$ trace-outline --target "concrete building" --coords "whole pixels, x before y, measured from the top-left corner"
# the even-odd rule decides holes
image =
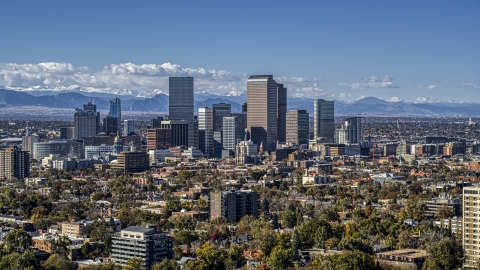
[[[133,120],[128,119],[123,121],[123,136],[125,136],[135,134],[135,121]]]
[[[213,191],[210,193],[211,213],[210,217],[213,219],[214,218],[222,217],[227,218],[229,222],[234,223],[239,222],[242,217],[246,215],[250,215],[258,218],[258,196],[256,191],[248,190],[231,190],[229,191]]]
[[[193,132],[193,128],[191,131],[189,130],[190,126],[189,122],[185,120],[167,120],[161,119],[158,125],[155,125],[154,128],[169,129],[171,130],[171,139],[172,139],[170,143],[172,147],[181,146],[188,146],[191,135],[190,131]]]
[[[186,121],[186,132],[187,138],[185,146],[193,146],[194,142],[194,129],[193,125],[194,117],[194,77],[169,77],[169,120],[181,120]],[[172,129],[172,135],[175,136],[173,131]],[[178,144],[172,144],[175,146]]]
[[[199,141],[199,149],[203,152],[204,156],[209,158],[214,157],[213,133],[214,131],[214,111],[212,108],[204,107],[198,109],[198,119]]]
[[[35,135],[31,135],[27,136],[23,136],[22,139],[22,149],[23,151],[27,151],[32,154],[33,152],[33,144],[39,142],[39,136]]]
[[[235,152],[235,161],[237,165],[248,164],[253,164],[255,160],[255,156],[257,155],[258,151],[258,146],[255,144],[251,140],[249,141],[241,141],[237,142]]]
[[[306,110],[290,110],[290,112],[286,114],[286,142],[294,144],[308,144],[309,132],[309,115]]]
[[[278,123],[278,106],[277,93],[278,91],[277,84],[272,75],[257,75],[253,76],[250,76],[247,81],[247,101],[248,105],[247,116],[247,127],[251,140],[258,146],[263,145],[267,151],[275,150],[278,133],[277,129]]]
[[[79,238],[81,234],[80,230],[84,225],[83,223],[75,222],[62,222],[61,225],[61,230],[63,235],[75,237]]]
[[[72,140],[54,140],[47,142],[34,143],[33,152],[33,158],[39,161],[48,156],[54,154],[65,156],[70,154],[83,158],[84,151],[83,140],[78,140],[74,139]]]
[[[30,153],[27,151],[21,151],[15,146],[1,150],[0,151],[0,178],[3,180],[11,180],[15,178],[22,180],[30,175]]]
[[[119,129],[118,123],[118,119],[114,117],[108,116],[106,116],[103,120],[103,131],[106,135],[113,134],[117,134]]]
[[[400,249],[402,250],[397,250],[381,252],[374,254],[375,263],[376,263],[382,266],[397,266],[402,268],[400,269],[407,269],[418,270],[422,269],[422,266],[428,256],[426,250],[410,249]]]
[[[74,138],[74,127],[60,127],[60,139],[63,140],[69,140]]]
[[[308,172],[306,169],[306,173],[302,178],[302,184],[305,185],[312,185],[327,184],[331,183],[331,177],[327,175],[314,174],[312,175],[308,174]]]
[[[468,187],[463,187],[463,207],[462,211],[463,215],[462,226],[462,233],[463,237],[462,242],[465,253],[464,269],[473,270],[478,268],[480,264],[478,253],[480,249],[480,232],[478,229],[478,223],[480,218],[478,216],[478,202],[480,198],[480,187],[476,186],[472,186]]]
[[[74,115],[74,138],[78,139],[82,139],[84,137],[92,137],[97,135],[100,131],[100,112],[97,112],[96,105],[90,102],[87,104],[83,105],[83,109],[76,108]]]
[[[223,137],[222,139],[223,149],[235,151],[236,143],[238,141],[243,140],[245,131],[242,127],[238,116],[232,116],[230,117],[224,117],[223,120]]]
[[[149,169],[149,157],[148,153],[144,152],[122,152],[117,156],[117,160],[110,164],[110,168],[114,170],[119,170],[125,172],[143,172]]]
[[[145,269],[149,269],[152,265],[165,259],[169,259],[173,257],[173,239],[167,236],[166,233],[161,232],[157,232],[155,227],[142,227],[132,226],[121,230],[120,235],[112,238],[112,251],[113,261],[120,266],[125,266],[128,259],[137,257],[143,259]]]
[[[95,157],[93,156],[106,156],[114,153],[113,152],[114,146],[110,146],[103,144],[99,146],[85,146],[84,149],[84,155],[85,159],[91,159]],[[124,151],[128,151],[129,150],[129,146],[123,146],[123,150],[120,152]]]
[[[172,130],[167,128],[149,128],[151,129],[147,129],[147,150],[167,149],[173,146],[171,145],[172,139]]]
[[[440,208],[446,207],[452,211],[453,215],[457,216],[461,215],[460,214],[461,203],[459,199],[453,197],[447,193],[443,192],[444,193],[440,193],[438,197],[432,199],[425,202],[426,206],[425,216],[428,217],[433,218]]]
[[[352,118],[347,118],[344,122],[341,128],[336,130],[336,134],[335,139],[336,139],[336,143],[349,144],[356,144],[361,142],[362,138],[362,118],[360,117],[350,117]]]
[[[334,120],[334,101],[327,101],[323,99],[318,99],[314,101],[314,139],[321,138],[325,138],[329,142],[334,142],[334,135],[335,131]]]
[[[286,142],[286,124],[287,104],[287,88],[285,88],[283,84],[277,84],[277,141],[281,142],[282,143]]]

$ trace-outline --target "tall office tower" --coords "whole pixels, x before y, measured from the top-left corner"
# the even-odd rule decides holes
[[[97,135],[100,131],[100,112],[97,112],[95,104],[88,102],[88,104],[84,104],[83,109],[76,108],[74,115],[74,138],[78,139],[82,139],[84,137],[92,137]]]
[[[23,151],[27,151],[32,154],[33,152],[33,144],[39,142],[39,136],[35,135],[30,135],[26,136],[23,136],[22,139],[22,149]]]
[[[275,150],[277,139],[277,116],[278,112],[277,107],[277,84],[272,75],[255,75],[249,77],[247,83],[247,102],[248,106],[247,115],[247,127],[250,137],[254,144],[261,145],[268,151]]]
[[[347,142],[352,144],[361,142],[362,136],[362,118],[360,117],[353,117],[346,119],[344,122],[344,127],[347,131]]]
[[[147,129],[147,151],[150,150],[154,150],[167,149],[171,147],[172,136],[171,132],[173,131],[170,129],[154,128],[151,128]]]
[[[118,119],[115,117],[108,116],[103,119],[103,132],[107,135],[114,133],[112,134],[117,134],[120,129],[118,127]]]
[[[347,144],[348,142],[348,135],[347,130],[342,127],[343,128],[337,129],[335,131],[335,143],[340,144]]]
[[[30,153],[27,151],[21,151],[15,146],[1,150],[0,151],[0,179],[5,180],[11,180],[15,178],[22,180],[30,175]]]
[[[182,120],[187,121],[188,127],[186,136],[188,137],[188,142],[186,146],[193,146],[194,142],[194,129],[193,125],[194,117],[194,77],[169,77],[169,120]]]
[[[60,127],[60,139],[65,140],[69,140],[73,138],[74,134],[74,127]]]
[[[223,117],[229,117],[231,114],[231,104],[221,103],[217,103],[219,104],[213,104],[212,106],[214,114],[214,131],[220,131],[222,130],[223,122]]]
[[[223,145],[223,131],[214,131],[213,134],[213,157],[218,159],[222,158],[222,151],[224,150]]]
[[[112,237],[112,256],[115,263],[121,266],[125,266],[128,260],[132,258],[141,258],[146,269],[150,269],[155,264],[165,259],[169,259],[173,257],[173,239],[167,236],[167,233],[157,231],[155,226],[151,227],[147,225],[146,227],[140,227],[132,226],[121,230],[118,236]]]
[[[258,217],[258,196],[256,191],[248,190],[232,190],[228,191],[214,191],[210,192],[211,214],[211,219],[221,217],[227,218],[230,223],[234,223],[238,222],[243,217],[247,215]]]
[[[135,124],[134,120],[124,120],[123,123],[123,135],[126,136],[134,134],[135,132],[134,127],[135,129]]]
[[[247,113],[247,103],[243,103],[242,106],[242,113]]]
[[[223,120],[223,139],[222,137],[223,148],[226,150],[230,150],[235,151],[237,140],[239,141],[243,139],[238,140],[242,135],[242,131],[238,129],[240,126],[238,122],[240,118],[233,116],[230,117],[224,117]]]
[[[318,99],[314,101],[314,139],[321,137],[327,140],[327,142],[334,142],[334,135],[335,131],[334,120],[334,101],[327,101],[323,99]]]
[[[284,87],[283,84],[277,84],[277,140],[282,143],[286,142],[286,123],[287,103],[287,88]]]
[[[478,269],[480,263],[478,260],[478,250],[480,250],[480,243],[479,239],[480,230],[476,229],[479,217],[477,215],[477,209],[478,200],[480,197],[480,187],[470,186],[472,187],[463,187],[463,217],[461,226],[463,239],[462,240],[463,248],[465,252],[465,259],[463,269]]]
[[[213,108],[204,107],[198,109],[198,119],[199,141],[199,148],[203,153],[205,157],[213,157],[214,155],[213,139],[214,125],[214,113]]]
[[[119,98],[115,98],[115,99],[109,101],[110,105],[109,110],[109,114],[107,115],[118,120],[116,125],[118,130],[117,129],[114,133],[120,132],[121,134],[121,122],[122,124],[121,115],[121,102]]]
[[[236,129],[239,130],[238,137],[239,140],[245,140],[245,135],[247,127],[247,114],[245,113],[232,113],[231,116],[237,118],[236,123]]]
[[[290,110],[290,112],[286,114],[286,142],[296,144],[308,144],[309,136],[309,115],[306,110]]]

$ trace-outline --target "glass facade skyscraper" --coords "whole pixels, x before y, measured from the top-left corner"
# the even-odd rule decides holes
[[[188,122],[188,129],[186,134],[185,134],[188,138],[188,142],[187,146],[193,146],[194,138],[193,120],[194,120],[194,77],[169,77],[169,120],[182,120]]]

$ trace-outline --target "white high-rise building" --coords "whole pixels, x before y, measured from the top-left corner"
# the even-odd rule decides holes
[[[124,120],[123,123],[123,135],[126,136],[135,132],[134,128],[135,124],[134,120]]]
[[[214,123],[214,113],[212,108],[205,107],[198,109],[198,121],[199,143],[199,148],[203,153],[205,157],[213,157],[214,153],[213,141]]]

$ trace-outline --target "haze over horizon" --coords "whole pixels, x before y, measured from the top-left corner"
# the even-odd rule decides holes
[[[273,4],[248,1],[233,3],[167,2],[149,2],[142,3],[106,1],[91,3],[17,1],[0,3],[4,22],[0,27],[4,39],[0,45],[0,86],[23,91],[45,89],[60,91],[83,91],[147,97],[160,93],[168,93],[168,76],[195,76],[195,91],[216,94],[238,94],[246,89],[246,79],[252,74],[273,74],[275,79],[287,87],[289,96],[332,99],[348,101],[368,96],[373,96],[392,101],[422,99],[468,101],[480,101],[480,53],[478,49],[480,28],[480,1],[453,2],[441,1],[420,3],[412,1],[394,2],[371,1],[367,2],[324,2],[320,3],[280,1]]]

